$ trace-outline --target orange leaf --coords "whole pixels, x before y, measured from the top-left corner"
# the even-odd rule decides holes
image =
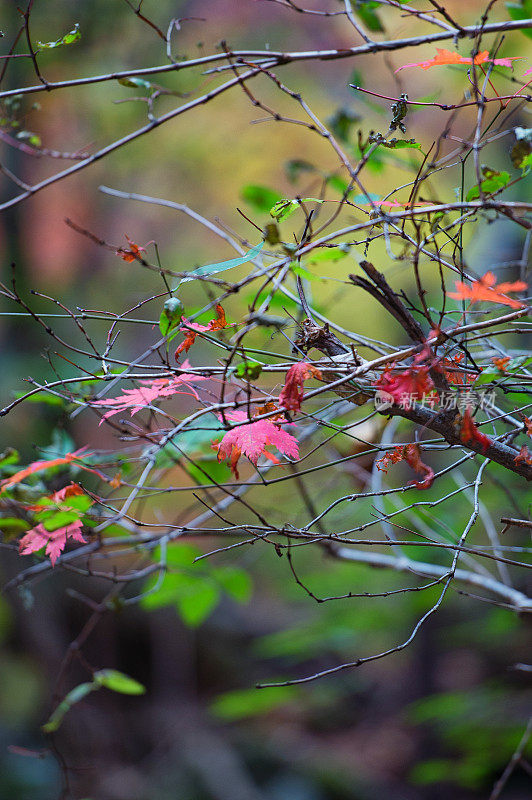
[[[40,471],[46,470],[53,467],[65,465],[81,459],[79,455],[86,448],[82,448],[73,453],[69,453],[62,457],[46,461],[37,461],[33,462],[27,467],[19,471],[10,477],[0,481],[0,490],[6,490],[21,482],[27,477]]]
[[[80,495],[84,495],[84,490],[76,483],[71,482],[71,483],[62,489],[54,493],[50,497],[51,501],[57,504],[63,502],[67,498],[73,496]]]
[[[290,367],[286,375],[285,384],[279,396],[279,404],[287,409],[294,411],[299,411],[301,407],[301,403],[303,399],[303,384],[305,380],[311,377],[315,377],[321,379],[321,371],[307,362],[300,362]]]
[[[403,460],[404,456],[403,450],[404,450],[403,446],[399,446],[388,452],[383,456],[376,462],[377,469],[386,473],[387,473],[390,466]]]
[[[502,372],[506,372],[506,368],[511,359],[509,356],[500,358],[494,357],[491,359],[494,365]]]
[[[184,341],[176,348],[175,355],[176,360],[183,351],[187,352],[193,344],[198,333],[202,332],[215,331],[220,330],[226,327],[227,323],[224,310],[221,305],[216,305],[217,317],[209,322],[206,326],[196,323],[190,322],[186,317],[182,317],[181,326],[184,327]]]
[[[464,357],[464,353],[455,355],[453,358],[442,358],[440,364],[448,381],[457,385],[467,385],[473,383],[476,379],[477,375],[470,374],[463,372],[457,372],[453,370],[453,367],[459,366]]]
[[[112,488],[117,489],[122,485],[121,476],[122,475],[121,471],[120,471],[115,474],[115,475],[109,482],[109,484]]]
[[[436,55],[431,59],[426,61],[409,63],[402,66],[395,70],[396,73],[406,68],[413,67],[420,67],[425,70],[437,66],[453,64],[464,64],[471,65],[472,61],[476,66],[488,62],[492,62],[496,65],[501,66],[512,67],[512,61],[522,57],[509,57],[498,59],[489,59],[489,53],[487,50],[477,54],[474,58],[470,57],[462,57],[456,51],[452,51],[445,49],[436,48]]]
[[[532,454],[525,445],[523,445],[518,455],[517,455],[514,460],[516,464],[522,461],[529,465],[532,465]]]
[[[405,460],[408,465],[418,473],[425,476],[422,481],[413,481],[408,485],[412,485],[421,490],[427,489],[431,487],[436,473],[427,465],[422,462],[420,449],[418,444],[410,443],[404,446],[398,446],[392,451],[385,454],[376,464],[377,468],[382,471],[387,472],[390,465]]]
[[[512,291],[521,291],[527,288],[527,284],[524,281],[506,282],[496,285],[496,278],[492,272],[487,272],[480,280],[472,282],[469,288],[464,282],[458,281],[455,282],[457,292],[448,293],[448,296],[455,299],[469,299],[471,303],[482,301],[489,301],[507,305],[513,308],[519,308],[524,307],[524,303],[515,300],[511,298],[506,297],[505,293]]]
[[[222,306],[218,304],[216,307],[217,317],[208,324],[207,329],[213,331],[219,330],[225,328],[227,324],[224,310]]]
[[[119,248],[116,250],[116,254],[121,257],[124,261],[129,262],[136,260],[142,259],[141,252],[146,252],[145,248],[137,245],[126,235],[127,240],[129,245],[129,249],[125,248]]]
[[[183,352],[188,352],[190,348],[194,342],[196,338],[197,333],[193,331],[188,331],[185,333],[185,337],[183,341],[177,348],[175,352],[175,359],[177,360],[178,356]]]

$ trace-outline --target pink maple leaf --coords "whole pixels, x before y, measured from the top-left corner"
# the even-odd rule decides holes
[[[47,531],[43,524],[41,523],[26,533],[19,542],[19,552],[25,555],[35,552],[46,546],[46,553],[50,558],[51,563],[53,568],[57,559],[64,549],[68,538],[79,542],[86,543],[86,539],[81,535],[82,521],[78,519],[69,524],[54,531]]]
[[[256,466],[260,455],[264,455],[275,463],[279,463],[277,458],[266,450],[266,446],[273,446],[280,452],[290,457],[299,458],[299,443],[295,437],[269,420],[263,419],[236,427],[226,433],[217,447],[219,462],[229,458],[231,469],[236,478],[239,479],[237,464],[242,454],[246,456]],[[227,415],[231,420],[239,422],[248,418],[244,412],[236,411]]]
[[[146,407],[151,405],[156,399],[168,397],[177,394],[182,394],[192,396],[199,401],[199,396],[191,383],[209,379],[208,377],[189,373],[183,373],[172,378],[163,378],[139,381],[142,386],[137,389],[125,389],[122,395],[114,398],[92,401],[93,406],[109,406],[110,410],[103,415],[100,424],[106,419],[122,411],[131,409],[131,416]],[[182,364],[185,369],[191,366],[187,360]],[[181,391],[180,387],[186,385],[190,391]]]
[[[279,396],[279,404],[288,410],[299,411],[301,407],[301,403],[303,399],[303,384],[305,380],[311,377],[315,377],[321,379],[321,371],[307,362],[299,362],[290,367],[286,375],[285,384]]]

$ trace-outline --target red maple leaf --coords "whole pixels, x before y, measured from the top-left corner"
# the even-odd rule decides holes
[[[462,57],[457,52],[439,48],[436,48],[436,55],[431,59],[424,61],[406,64],[396,69],[396,73],[406,68],[415,67],[420,67],[425,70],[437,66],[453,64],[464,64],[471,65],[472,60],[476,66],[488,62],[492,62],[496,65],[501,66],[512,67],[512,61],[523,57],[509,57],[498,59],[489,59],[489,52],[487,50],[477,54],[474,58],[470,57]]]
[[[79,495],[83,495],[84,491],[80,485],[76,483],[72,482],[66,486],[62,489],[57,491],[50,496],[50,500],[54,503],[58,504],[62,502],[69,497]]]
[[[460,430],[460,439],[465,444],[469,444],[473,442],[478,442],[482,447],[483,452],[486,452],[492,443],[490,438],[484,434],[480,432],[473,419],[469,408],[467,408],[463,415]]]
[[[393,374],[391,367],[387,365],[380,377],[373,385],[379,390],[387,393],[392,396],[395,404],[399,405],[411,402],[429,394],[434,391],[434,384],[429,374],[430,366],[414,364],[403,372]]]
[[[19,552],[24,555],[35,552],[46,546],[46,553],[50,558],[53,567],[57,559],[64,549],[68,538],[79,542],[86,543],[81,533],[82,521],[78,519],[71,523],[65,526],[49,532],[42,523],[38,525],[26,533],[19,542]]]
[[[532,465],[532,454],[524,444],[520,450],[519,454],[514,459],[515,463],[518,463],[522,461],[529,465]]]
[[[320,379],[322,376],[320,370],[306,362],[299,362],[290,367],[286,375],[285,383],[279,397],[279,404],[285,408],[296,412],[300,410],[303,397],[303,387],[304,381],[312,377]]]
[[[231,470],[237,479],[239,479],[237,464],[241,455],[245,455],[256,467],[259,456],[262,455],[279,464],[277,457],[265,450],[266,446],[273,446],[282,453],[292,458],[299,458],[299,443],[295,437],[269,420],[264,419],[244,424],[234,428],[226,433],[219,444],[214,445],[218,451],[218,460],[222,461],[229,457]],[[239,422],[249,418],[245,412],[236,411],[225,415],[233,421]]]
[[[141,252],[146,252],[146,249],[136,244],[126,235],[127,240],[130,248],[118,248],[115,253],[122,258],[125,262],[131,262],[135,260],[142,259]]]
[[[144,385],[136,389],[125,389],[119,397],[92,401],[92,406],[109,406],[110,410],[105,413],[100,421],[100,425],[107,418],[127,409],[131,409],[131,417],[140,410],[152,404],[156,399],[168,397],[176,394],[180,394],[192,396],[199,400],[199,396],[191,383],[209,379],[207,376],[202,376],[190,373],[183,373],[171,378],[162,378],[151,380],[142,380],[138,382]],[[191,366],[186,360],[182,365],[185,369]],[[184,384],[190,391],[182,391],[181,388]]]
[[[394,450],[387,453],[375,463],[378,469],[387,473],[389,466],[404,460],[413,469],[418,473],[425,476],[422,481],[411,481],[409,485],[412,485],[421,490],[427,489],[431,487],[434,480],[435,474],[433,470],[421,460],[421,452],[419,446],[414,443],[410,443],[404,446],[397,446]]]
[[[178,347],[175,352],[176,361],[182,351],[188,352],[198,333],[212,331],[221,330],[227,326],[224,309],[221,305],[216,305],[217,317],[209,322],[206,326],[197,323],[191,322],[184,316],[181,320],[181,327],[184,327],[184,331],[185,339]]]
[[[481,301],[489,301],[507,305],[513,308],[519,308],[524,307],[524,303],[505,296],[507,292],[514,291],[521,291],[527,288],[527,284],[523,281],[507,282],[496,284],[496,278],[492,272],[487,272],[480,280],[472,282],[470,287],[461,281],[455,281],[456,292],[448,293],[448,296],[455,299],[469,299],[473,303]]]

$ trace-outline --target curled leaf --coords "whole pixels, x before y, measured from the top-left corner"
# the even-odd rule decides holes
[[[386,473],[391,465],[404,460],[407,464],[419,474],[426,476],[420,481],[412,481],[409,483],[422,491],[431,487],[434,480],[435,474],[433,470],[421,460],[421,453],[419,445],[414,443],[410,443],[404,446],[399,446],[388,452],[380,459],[376,463],[377,468]]]
[[[306,362],[300,362],[290,367],[286,375],[285,383],[279,397],[279,404],[288,410],[299,411],[301,407],[301,403],[303,399],[303,382],[311,377],[322,378],[320,370]]]
[[[43,43],[39,41],[35,44],[38,50],[49,49],[54,49],[61,46],[71,44],[81,38],[81,34],[79,30],[79,23],[75,23],[74,29],[59,39],[55,41]]]
[[[469,408],[467,408],[463,415],[460,426],[460,439],[465,444],[471,444],[475,442],[481,445],[483,452],[486,452],[491,445],[491,438],[480,432],[473,419]]]

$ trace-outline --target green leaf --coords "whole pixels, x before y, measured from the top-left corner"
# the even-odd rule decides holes
[[[324,201],[316,198],[308,197],[307,198],[283,199],[276,203],[270,210],[270,215],[279,221],[285,220],[295,212],[300,207],[301,203],[312,202],[323,203]]]
[[[492,194],[503,188],[509,183],[510,179],[509,173],[505,171],[499,172],[488,167],[485,166],[481,168],[485,178],[481,183],[482,191],[486,194]],[[474,185],[468,192],[466,196],[466,201],[468,202],[479,197],[480,194],[478,185]]]
[[[76,495],[66,498],[64,504],[79,511],[84,512],[88,510],[92,506],[94,502],[90,496],[84,494],[82,495]]]
[[[373,9],[378,8],[380,4],[377,2],[363,2],[360,0],[350,0],[352,8],[356,14],[361,20],[369,31],[376,32],[382,32],[385,30],[379,18]]]
[[[258,185],[247,185],[241,189],[240,196],[247,202],[258,211],[263,212],[269,212],[270,208],[282,198],[282,195],[270,188]]]
[[[218,604],[220,593],[216,585],[211,580],[190,575],[173,576],[180,579],[175,585],[175,604],[184,623],[190,627],[198,627],[210,614]]]
[[[145,687],[137,681],[121,672],[113,669],[105,669],[95,672],[93,678],[98,687],[104,687],[108,689],[119,693],[131,695],[140,695],[146,692]]]
[[[196,558],[202,554],[201,550],[193,545],[180,542],[176,542],[169,545],[166,552],[166,562],[169,566],[176,567],[192,567]],[[158,554],[156,558],[160,558]]]
[[[19,462],[20,457],[18,451],[13,448],[7,447],[0,455],[0,469],[1,469],[9,465],[16,464]]]
[[[327,121],[330,128],[336,137],[343,142],[347,142],[352,128],[357,122],[361,121],[361,116],[348,108],[338,108],[335,112]]]
[[[520,0],[520,2],[508,2],[505,4],[510,17],[514,20],[523,20],[532,18],[532,0]],[[532,38],[532,29],[522,29],[521,32],[527,37]]]
[[[46,510],[36,514],[35,517],[38,522],[42,522],[47,531],[52,532],[72,523],[80,518],[80,514],[76,511],[63,511],[53,512]]]
[[[165,301],[164,306],[159,319],[159,329],[162,335],[166,336],[175,328],[179,326],[182,316],[184,308],[182,303],[177,297],[170,297]]]
[[[303,159],[294,159],[286,162],[284,166],[287,177],[290,183],[296,183],[301,174],[305,172],[312,173],[317,171],[315,166],[311,163]]]
[[[53,49],[65,45],[71,44],[81,38],[81,34],[79,30],[79,23],[75,23],[75,26],[73,30],[66,34],[61,38],[55,41],[45,43],[38,41],[35,46],[38,50],[47,49]]]
[[[92,683],[84,683],[80,684],[69,692],[52,713],[47,722],[42,727],[43,733],[51,733],[56,731],[60,726],[66,713],[70,710],[73,705],[79,702],[90,693],[99,687]]]
[[[143,607],[151,610],[165,606],[172,605],[176,608],[184,623],[190,627],[197,627],[206,619],[219,602],[220,590],[214,581],[200,572],[200,567],[190,566],[190,572],[168,573],[165,577],[162,587],[156,592],[145,596],[142,601]],[[180,547],[174,549],[174,557],[186,555],[187,560],[192,553],[182,553]],[[193,574],[194,569],[198,570],[197,574]],[[171,564],[170,557],[167,562]]]
[[[118,79],[119,84],[129,88],[140,88],[144,89],[148,91],[153,91],[155,87],[152,83],[143,79],[136,77],[126,77]]]
[[[532,150],[532,129],[527,129],[517,126],[514,130],[516,141],[510,152],[510,157],[514,167],[523,169],[523,175],[527,174],[530,170]]]
[[[184,465],[188,474],[200,485],[211,483],[218,484],[223,483],[227,480],[228,468],[226,464],[218,462],[214,453],[210,457],[192,462],[186,462]]]
[[[22,130],[15,135],[18,140],[24,140],[29,142],[32,146],[37,147],[41,147],[42,143],[41,138],[36,134],[30,131]]]
[[[13,517],[4,517],[0,519],[0,530],[7,530],[24,531],[29,529],[28,523],[21,519]]]
[[[226,721],[234,721],[266,713],[280,706],[293,702],[298,692],[291,687],[273,687],[266,690],[250,689],[244,689],[229,691],[217,697],[210,705],[211,712],[217,717]]]
[[[532,151],[522,159],[520,166],[523,171],[523,176],[527,175],[530,171],[532,167]]]
[[[254,259],[260,252],[264,246],[264,242],[260,242],[243,256],[225,261],[206,265],[189,272],[187,276],[181,280],[181,283],[187,282],[206,275],[213,275],[218,273],[244,264]]]
[[[38,392],[26,398],[25,402],[36,403],[43,403],[50,406],[64,406],[66,401],[61,397],[43,392]],[[14,396],[18,399],[22,397],[27,393],[23,392],[16,392]]]
[[[212,569],[211,574],[213,578],[219,583],[225,592],[238,602],[243,603],[247,603],[251,597],[252,589],[252,584],[250,576],[246,571],[240,568],[231,566],[225,566],[223,567],[216,567]]]
[[[351,73],[349,78],[348,83],[358,87],[364,87],[364,78],[362,73],[359,69],[354,69]]]
[[[433,759],[420,762],[413,767],[408,778],[416,785],[429,785],[433,783],[443,782],[447,782],[454,773],[455,767],[455,763],[451,761],[443,759]]]
[[[293,262],[291,266],[292,272],[296,275],[307,280],[312,281],[320,280],[319,276],[315,275],[307,269],[300,263]]]
[[[308,263],[315,264],[325,262],[331,262],[335,263],[344,258],[349,254],[350,246],[346,244],[335,247],[327,248],[329,247],[317,249],[311,252],[307,259]]]
[[[414,141],[413,139],[409,140],[403,140],[393,139],[389,141],[381,142],[381,146],[383,146],[387,148],[399,150],[400,149],[421,149],[421,144]]]
[[[262,369],[262,365],[258,363],[253,363],[243,362],[238,364],[235,370],[235,374],[238,378],[250,380],[254,380],[258,378],[261,373]]]

